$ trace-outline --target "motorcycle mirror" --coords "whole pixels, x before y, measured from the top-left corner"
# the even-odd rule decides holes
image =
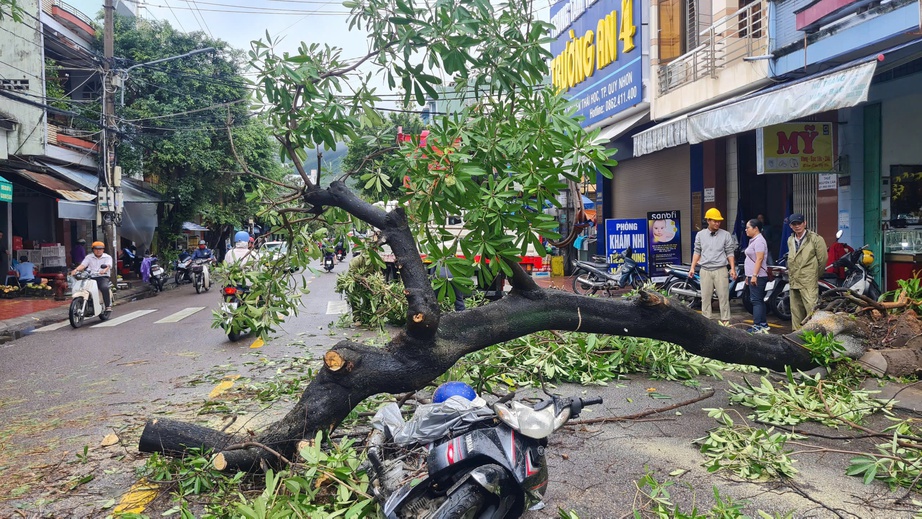
[[[839,229],[836,234],[836,239],[837,241],[840,239],[844,232],[843,233],[843,229]]]

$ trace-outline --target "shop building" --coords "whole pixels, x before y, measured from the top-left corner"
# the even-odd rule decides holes
[[[97,206],[99,118],[102,88],[99,60],[92,49],[96,28],[86,15],[60,0],[28,0],[19,3],[25,12],[23,22],[15,22],[9,16],[0,21],[0,173],[9,186],[9,196],[0,197],[0,225],[6,250],[11,251],[10,258],[18,257],[17,249],[39,247],[43,244],[60,244],[66,251],[66,264],[70,263],[72,247],[80,237],[90,242],[99,238]],[[123,208],[120,235],[138,243],[150,243],[157,220],[157,204],[161,202],[160,196],[141,181],[126,179],[122,180]],[[129,15],[128,6],[119,6],[120,14]],[[4,272],[8,265],[0,265]]]

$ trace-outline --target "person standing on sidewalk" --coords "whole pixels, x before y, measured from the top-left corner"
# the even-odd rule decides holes
[[[693,257],[689,271],[690,275],[694,274],[696,266],[701,265],[700,279],[702,306],[702,314],[706,319],[711,319],[712,294],[716,288],[718,297],[721,323],[729,326],[730,318],[729,283],[730,278],[735,276],[736,269],[734,253],[736,245],[732,235],[728,232],[720,228],[723,218],[717,207],[706,210],[705,217],[708,227],[697,233],[694,242]],[[728,274],[727,268],[728,264],[730,269]]]
[[[749,334],[768,330],[768,326],[766,314],[765,293],[768,277],[767,265],[768,249],[767,243],[761,232],[763,223],[758,219],[751,219],[746,223],[745,231],[749,239],[749,244],[745,251],[745,273],[750,290],[749,294],[753,309],[753,326],[748,329]]]
[[[805,318],[813,311],[818,299],[818,281],[825,268],[828,256],[825,240],[818,234],[807,229],[804,214],[794,213],[787,219],[793,232],[788,239],[788,253],[787,266],[790,279],[790,303],[792,319],[792,328],[795,332],[800,329]]]

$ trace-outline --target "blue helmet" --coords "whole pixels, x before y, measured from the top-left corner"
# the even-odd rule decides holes
[[[235,234],[234,239],[235,243],[243,241],[244,242],[248,242],[250,237],[249,238],[249,234],[245,231],[239,231]]]
[[[459,396],[472,401],[477,397],[475,390],[469,385],[465,383],[457,381],[442,383],[435,391],[433,394],[433,403],[441,403],[453,396]]]

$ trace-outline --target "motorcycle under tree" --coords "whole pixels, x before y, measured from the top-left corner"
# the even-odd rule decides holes
[[[678,300],[682,304],[692,309],[699,309],[702,299],[699,272],[690,275],[689,271],[690,265],[668,264],[665,269],[668,276],[663,285],[668,297]],[[735,278],[729,282],[729,296],[731,300],[738,297],[742,297],[745,292],[745,281],[740,279],[745,266],[738,262],[736,266]],[[712,301],[717,301],[716,289],[712,296]]]
[[[483,408],[453,430],[426,445],[426,477],[419,481],[403,484],[405,451],[393,443],[387,443],[385,433],[376,428],[369,441],[367,466],[372,492],[381,504],[381,515],[389,519],[420,517],[444,519],[455,518],[514,518],[540,503],[549,483],[546,456],[549,436],[579,414],[585,406],[603,403],[601,398],[567,398],[553,395],[533,406],[513,401],[505,403],[514,393],[492,405],[492,413]]]

